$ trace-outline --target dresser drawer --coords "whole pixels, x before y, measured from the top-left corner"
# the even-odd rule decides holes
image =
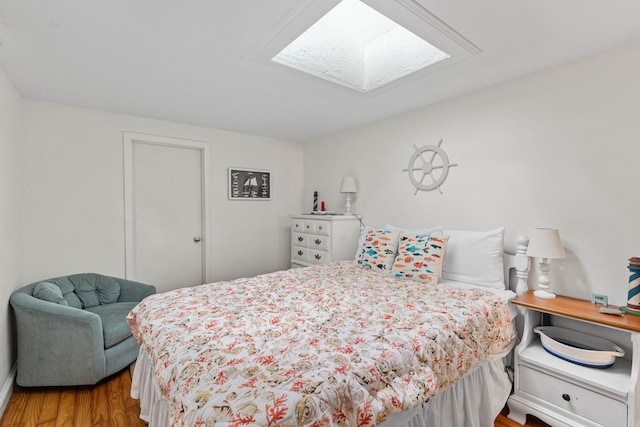
[[[308,246],[308,242],[312,239],[313,236],[308,234],[303,233],[293,232],[292,235],[292,245],[295,246],[301,246],[306,247]]]
[[[627,422],[627,404],[593,391],[568,382],[567,380],[557,378],[537,370],[520,365],[520,389],[525,392],[566,410],[604,426],[625,426]]]
[[[304,220],[295,218],[297,219],[293,219],[292,226],[292,232],[297,232],[299,233],[304,232],[305,228],[304,227]]]
[[[305,220],[303,223],[303,232],[306,233],[314,234],[315,232],[315,221],[311,220]]]
[[[307,242],[307,246],[312,249],[323,251],[329,251],[330,245],[330,237],[321,235],[308,235]]]
[[[313,234],[328,236],[330,233],[330,229],[331,229],[329,221],[317,220],[305,220],[303,223],[303,232]],[[295,228],[295,223],[294,226],[294,231],[296,231]]]
[[[310,249],[308,251],[309,255],[308,262],[315,264],[323,264],[327,263],[331,261],[331,257],[329,252]]]
[[[297,261],[308,262],[310,261],[309,257],[309,253],[310,251],[308,248],[300,246],[292,246],[292,250],[291,252],[292,260]]]
[[[329,221],[325,221],[317,220],[319,221],[315,221],[315,225],[314,230],[315,230],[315,234],[323,236],[329,236],[330,234],[331,227]]]
[[[329,251],[330,245],[330,237],[321,235],[308,234],[304,233],[295,233],[295,231],[292,235],[292,245],[311,248],[316,250]]]

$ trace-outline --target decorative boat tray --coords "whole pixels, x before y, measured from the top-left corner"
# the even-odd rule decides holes
[[[546,351],[555,356],[567,361],[580,365],[595,368],[608,368],[614,365],[616,358],[624,356],[624,350],[615,344],[607,340],[579,332],[563,328],[551,326],[540,326],[533,329],[540,335],[542,345]]]

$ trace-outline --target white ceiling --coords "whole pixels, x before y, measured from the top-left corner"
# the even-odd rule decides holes
[[[444,99],[640,39],[640,0],[545,0],[525,1],[501,0],[364,0],[413,32],[433,35],[469,54],[426,73],[419,73],[365,95],[269,62],[270,54],[278,51],[338,2],[335,0],[0,0],[0,64],[22,95],[27,98],[131,114],[302,142],[426,105]],[[435,30],[426,23],[425,18],[439,27]],[[417,11],[421,18],[408,11]]]

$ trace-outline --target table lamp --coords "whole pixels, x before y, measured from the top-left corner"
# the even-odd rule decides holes
[[[566,256],[559,233],[557,229],[541,228],[535,228],[532,233],[527,251],[527,256],[540,258],[539,267],[540,273],[538,281],[538,289],[533,293],[536,297],[548,299],[553,299],[557,297],[551,290],[550,272],[551,270],[550,259],[558,259],[565,258]]]
[[[346,199],[345,214],[351,214],[351,194],[357,192],[356,182],[354,177],[347,176],[342,178],[340,189],[340,193],[346,193]]]

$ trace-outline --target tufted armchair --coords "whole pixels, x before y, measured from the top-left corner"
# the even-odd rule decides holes
[[[123,369],[136,360],[139,348],[126,321],[126,316],[135,305],[147,296],[157,292],[153,286],[118,278],[90,273],[84,273],[50,279],[30,284],[13,292],[10,299],[16,318],[18,347],[17,358],[17,383],[22,386],[50,386],[91,385]]]

